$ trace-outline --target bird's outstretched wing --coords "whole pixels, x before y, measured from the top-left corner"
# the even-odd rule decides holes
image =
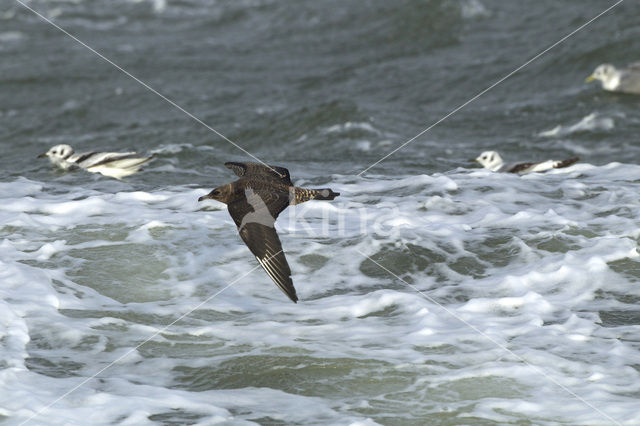
[[[267,166],[260,163],[248,162],[249,163],[233,162],[226,162],[225,166],[233,171],[237,176],[244,177],[269,177],[283,180],[287,183],[291,185],[290,174],[286,168],[277,166]]]
[[[259,263],[280,289],[295,303],[298,299],[291,278],[291,272],[274,225],[275,219],[267,205],[278,206],[275,200],[283,197],[264,200],[258,192],[247,188],[246,192],[248,196],[228,204],[228,211],[238,227],[239,234],[247,246],[257,259]]]

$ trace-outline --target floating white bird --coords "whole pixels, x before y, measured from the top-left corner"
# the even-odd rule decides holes
[[[520,173],[520,174],[536,172],[541,172],[556,168],[562,168],[570,166],[580,160],[580,157],[575,157],[561,161],[551,160],[536,163],[532,162],[505,164],[500,155],[494,151],[485,151],[474,160],[482,165],[482,166],[495,172]]]
[[[81,168],[93,173],[100,173],[106,176],[113,177],[119,179],[137,172],[141,170],[140,166],[150,160],[155,156],[141,157],[136,152],[90,152],[75,154],[71,146],[65,144],[61,144],[50,148],[48,152],[39,155],[39,158],[48,157],[52,163],[66,170],[77,168]]]
[[[636,62],[623,69],[618,69],[614,66],[610,64],[602,64],[598,66],[590,76],[586,78],[587,83],[596,80],[601,80],[603,89],[609,91],[633,94],[640,94],[640,62]]]

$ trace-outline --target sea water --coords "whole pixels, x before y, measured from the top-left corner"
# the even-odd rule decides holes
[[[313,201],[286,209],[275,222],[300,300],[296,305],[277,289],[244,245],[223,203],[196,199],[234,176],[222,163],[253,159],[19,5],[7,0],[0,9],[0,348],[0,418],[3,424],[163,424],[640,424],[640,214],[640,178],[637,100],[581,83],[600,61],[624,65],[638,40],[637,11],[625,4],[365,173],[361,172],[523,62],[603,10],[603,2],[587,2],[413,1],[398,2],[156,1],[76,2],[41,0],[28,3],[260,159],[289,168],[296,186],[330,188],[342,194],[333,201]],[[67,143],[79,150],[136,150],[157,155],[142,172],[120,181],[81,171],[65,173],[34,157],[58,143]],[[582,157],[570,168],[521,176],[488,172],[467,161],[487,149],[499,150],[507,162]]]

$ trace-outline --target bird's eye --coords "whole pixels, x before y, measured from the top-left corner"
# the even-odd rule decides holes
[[[52,150],[52,154],[56,154],[56,153],[55,149],[53,152]]]
[[[488,159],[487,158],[486,154],[485,156],[482,156],[483,161],[484,160]]]
[[[213,193],[213,195],[219,195],[220,193],[220,191],[218,190],[214,190]]]

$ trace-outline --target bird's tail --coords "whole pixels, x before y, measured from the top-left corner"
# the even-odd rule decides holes
[[[332,200],[341,194],[336,192],[335,192],[330,189],[326,188],[320,189],[315,189],[297,188],[296,186],[291,205],[292,204],[299,204],[305,202],[309,200]]]
[[[322,189],[316,189],[312,190],[314,193],[314,199],[321,200],[332,200],[336,198],[336,197],[340,195],[340,193],[335,192],[330,189],[326,188]]]
[[[563,168],[568,167],[574,164],[580,160],[580,157],[572,157],[574,158],[565,159],[567,160],[558,161],[552,166],[555,168]]]

